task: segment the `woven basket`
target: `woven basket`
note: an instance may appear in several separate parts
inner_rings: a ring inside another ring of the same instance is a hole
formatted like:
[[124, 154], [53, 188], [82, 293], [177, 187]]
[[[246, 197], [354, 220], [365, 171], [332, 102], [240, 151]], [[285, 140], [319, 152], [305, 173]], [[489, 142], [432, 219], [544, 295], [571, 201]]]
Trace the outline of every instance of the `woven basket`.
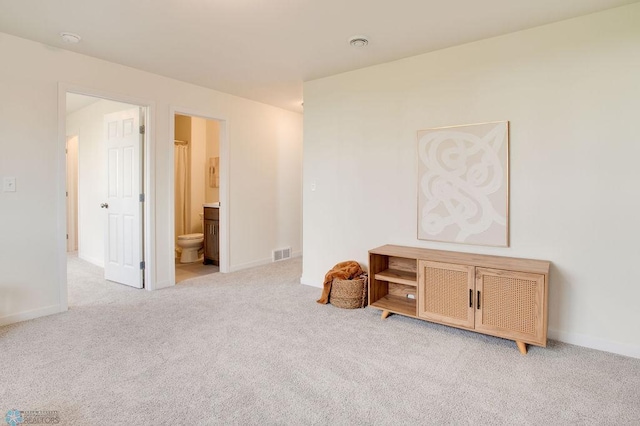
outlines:
[[336, 307], [348, 309], [362, 308], [366, 306], [367, 300], [367, 287], [366, 278], [359, 278], [361, 279], [347, 280], [334, 279], [332, 283], [329, 300], [330, 303]]

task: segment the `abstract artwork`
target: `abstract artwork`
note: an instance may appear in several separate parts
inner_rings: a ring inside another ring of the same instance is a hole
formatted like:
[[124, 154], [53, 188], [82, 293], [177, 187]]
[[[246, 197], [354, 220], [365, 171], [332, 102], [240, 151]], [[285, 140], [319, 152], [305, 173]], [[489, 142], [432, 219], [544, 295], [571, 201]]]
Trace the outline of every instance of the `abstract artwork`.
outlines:
[[508, 121], [421, 130], [418, 134], [418, 239], [492, 246], [509, 246], [508, 233], [509, 158], [508, 154], [509, 134]]

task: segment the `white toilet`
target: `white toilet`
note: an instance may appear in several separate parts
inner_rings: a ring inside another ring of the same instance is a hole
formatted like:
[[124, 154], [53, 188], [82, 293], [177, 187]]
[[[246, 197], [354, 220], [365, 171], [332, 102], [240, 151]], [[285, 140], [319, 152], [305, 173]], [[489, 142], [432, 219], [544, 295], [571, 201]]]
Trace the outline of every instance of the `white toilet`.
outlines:
[[[204, 233], [191, 233], [193, 234], [180, 235], [177, 239], [177, 246], [181, 248], [180, 263], [191, 263], [199, 261], [199, 251], [203, 248], [204, 237]], [[200, 214], [201, 224], [203, 219], [203, 214]]]
[[204, 236], [202, 233], [192, 233], [194, 234], [189, 234], [178, 236], [177, 245], [181, 248], [181, 252], [180, 263], [191, 263], [195, 262], [199, 260], [199, 250], [203, 248]]

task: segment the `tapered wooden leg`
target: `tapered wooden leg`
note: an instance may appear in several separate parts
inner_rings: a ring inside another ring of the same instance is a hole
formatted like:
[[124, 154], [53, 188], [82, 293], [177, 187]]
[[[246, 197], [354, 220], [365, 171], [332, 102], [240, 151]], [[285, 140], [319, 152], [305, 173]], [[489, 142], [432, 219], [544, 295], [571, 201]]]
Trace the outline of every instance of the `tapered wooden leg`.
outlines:
[[525, 355], [527, 354], [527, 350], [526, 343], [518, 341], [516, 341], [517, 346], [521, 354]]
[[381, 315], [381, 319], [386, 319], [391, 313], [391, 312], [387, 310], [383, 310]]

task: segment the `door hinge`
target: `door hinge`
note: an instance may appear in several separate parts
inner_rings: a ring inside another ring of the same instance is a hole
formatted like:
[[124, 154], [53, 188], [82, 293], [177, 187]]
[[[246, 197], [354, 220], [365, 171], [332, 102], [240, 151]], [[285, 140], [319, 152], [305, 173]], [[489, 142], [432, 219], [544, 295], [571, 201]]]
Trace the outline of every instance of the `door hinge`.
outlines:
[[144, 202], [145, 200], [145, 194], [139, 194], [139, 200], [140, 202]]
[[140, 124], [139, 129], [140, 134], [145, 134], [145, 125], [141, 125]]
[[140, 263], [140, 270], [144, 270], [145, 268], [145, 263], [146, 262], [142, 261]]
[[66, 234], [66, 238], [68, 241], [69, 237], [68, 239], [68, 234]]

